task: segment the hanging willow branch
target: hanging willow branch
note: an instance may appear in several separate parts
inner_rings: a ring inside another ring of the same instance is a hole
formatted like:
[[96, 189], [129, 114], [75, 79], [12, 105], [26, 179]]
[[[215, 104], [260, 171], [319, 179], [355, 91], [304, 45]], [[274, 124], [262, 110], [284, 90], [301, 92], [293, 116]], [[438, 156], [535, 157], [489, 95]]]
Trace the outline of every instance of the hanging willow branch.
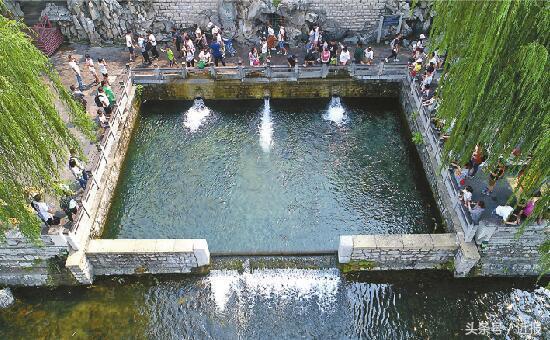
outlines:
[[[64, 87], [48, 58], [35, 47], [26, 33], [29, 29], [23, 24], [0, 15], [0, 233], [11, 227], [18, 227], [27, 236], [35, 238], [39, 235], [40, 222], [27, 202], [26, 187], [36, 187], [51, 193], [58, 178], [58, 171], [60, 162], [64, 163], [69, 147], [79, 149], [78, 143], [61, 118], [54, 104], [54, 98], [58, 98], [67, 109], [72, 123], [89, 137], [94, 138], [93, 123]], [[4, 5], [0, 0], [0, 14]]]
[[[515, 163], [523, 164], [524, 175], [520, 178], [516, 191], [518, 199], [532, 197], [535, 192], [542, 190], [542, 197], [536, 204], [533, 217], [547, 214], [549, 199], [547, 184], [550, 172], [550, 114], [549, 110], [550, 68], [549, 46], [550, 40], [550, 1], [536, 1], [504, 0], [500, 1], [434, 1], [435, 14], [431, 35], [435, 46], [439, 51], [447, 53], [447, 62], [441, 84], [441, 101], [437, 115], [449, 122], [453, 122], [451, 136], [445, 145], [447, 159], [458, 158], [464, 162], [468, 160], [476, 144], [481, 145], [488, 153], [488, 166], [493, 166], [501, 155], [507, 159], [514, 148], [520, 146], [522, 155], [513, 159]], [[543, 272], [550, 272], [550, 257], [545, 253], [541, 262]], [[550, 241], [547, 239], [542, 251], [550, 251]]]

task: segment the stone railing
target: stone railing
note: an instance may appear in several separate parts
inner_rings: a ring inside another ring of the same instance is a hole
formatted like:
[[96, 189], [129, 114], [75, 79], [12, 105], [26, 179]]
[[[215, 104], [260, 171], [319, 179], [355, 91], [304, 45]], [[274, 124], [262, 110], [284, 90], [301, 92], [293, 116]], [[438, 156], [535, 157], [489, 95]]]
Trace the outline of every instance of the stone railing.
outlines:
[[125, 133], [129, 133], [125, 128], [128, 123], [128, 117], [132, 102], [133, 90], [131, 74], [127, 73], [123, 82], [123, 91], [119, 98], [110, 122], [110, 127], [106, 130], [103, 138], [99, 144], [99, 153], [92, 159], [88, 162], [93, 165], [90, 170], [92, 175], [82, 196], [81, 206], [75, 219], [75, 222], [67, 238], [72, 249], [78, 250], [85, 246], [95, 223], [98, 210], [98, 203], [103, 195], [105, 190], [106, 178], [111, 176], [111, 168], [115, 165], [120, 165], [113, 155], [117, 150], [119, 146], [121, 138]]
[[136, 84], [148, 84], [163, 83], [173, 81], [189, 79], [202, 78], [218, 80], [223, 80], [238, 79], [242, 81], [252, 80], [287, 81], [296, 81], [301, 79], [348, 78], [364, 79], [397, 80], [405, 79], [407, 72], [407, 65], [403, 64], [396, 64], [381, 63], [374, 65], [360, 65], [352, 64], [345, 66], [329, 66], [327, 65], [304, 67], [297, 65], [293, 68], [288, 66], [278, 65], [254, 66], [231, 66], [219, 67], [211, 66], [201, 70], [197, 68], [136, 68], [132, 69], [133, 82]]
[[454, 271], [455, 276], [466, 276], [479, 259], [479, 255], [472, 244], [467, 244], [459, 239], [453, 232], [447, 234], [405, 234], [383, 235], [361, 235], [341, 236], [338, 251], [339, 263], [346, 264], [352, 270], [377, 270], [442, 269]]
[[417, 87], [417, 83], [406, 77], [404, 81], [401, 96], [402, 100], [408, 103], [403, 103], [406, 119], [415, 126], [411, 126], [411, 132], [416, 131], [421, 132], [424, 144], [420, 147], [425, 148], [427, 156], [424, 162], [425, 170], [431, 172], [440, 177], [444, 188], [441, 188], [442, 194], [447, 196], [444, 201], [449, 202], [448, 207], [439, 207], [443, 211], [447, 208], [456, 216], [456, 220], [460, 226], [460, 230], [456, 230], [464, 233], [466, 241], [471, 242], [475, 236], [476, 228], [471, 219], [469, 214], [459, 200], [459, 189], [456, 181], [442, 161], [442, 147], [439, 136], [432, 126], [430, 110], [427, 107], [422, 105], [421, 97]]
[[199, 239], [96, 239], [90, 241], [85, 252], [78, 252], [77, 256], [69, 256], [66, 265], [80, 283], [91, 284], [95, 276], [108, 275], [130, 275], [176, 273], [189, 273], [210, 264], [210, 254], [206, 240]]

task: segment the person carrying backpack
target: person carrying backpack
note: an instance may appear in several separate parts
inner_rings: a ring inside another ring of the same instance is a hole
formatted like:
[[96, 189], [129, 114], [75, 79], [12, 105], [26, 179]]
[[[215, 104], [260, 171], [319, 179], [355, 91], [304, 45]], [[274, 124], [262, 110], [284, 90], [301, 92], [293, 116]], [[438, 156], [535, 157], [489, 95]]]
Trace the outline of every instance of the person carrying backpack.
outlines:
[[94, 99], [95, 102], [97, 106], [98, 107], [102, 108], [107, 116], [111, 116], [112, 110], [111, 104], [103, 88], [99, 86], [97, 94]]

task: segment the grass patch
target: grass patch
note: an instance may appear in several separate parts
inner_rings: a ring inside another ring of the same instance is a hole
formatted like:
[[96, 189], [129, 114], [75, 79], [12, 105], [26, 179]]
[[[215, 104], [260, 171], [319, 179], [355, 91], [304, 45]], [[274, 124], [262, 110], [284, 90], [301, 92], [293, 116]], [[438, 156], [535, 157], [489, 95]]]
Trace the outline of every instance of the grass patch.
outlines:
[[373, 269], [377, 266], [375, 261], [367, 260], [356, 260], [348, 263], [344, 264], [341, 265], [341, 271], [344, 273], [354, 272], [359, 271], [368, 271]]

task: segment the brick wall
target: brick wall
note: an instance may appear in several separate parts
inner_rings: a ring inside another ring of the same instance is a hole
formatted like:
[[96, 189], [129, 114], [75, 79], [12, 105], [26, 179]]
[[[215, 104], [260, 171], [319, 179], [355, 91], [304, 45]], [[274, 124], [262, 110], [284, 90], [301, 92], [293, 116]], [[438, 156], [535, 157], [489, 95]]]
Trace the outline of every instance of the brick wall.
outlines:
[[201, 11], [210, 10], [217, 12], [218, 8], [218, 0], [152, 0], [152, 5], [156, 12], [157, 20], [161, 17], [171, 20], [176, 24], [186, 26], [191, 26], [199, 21], [200, 17], [199, 14]]

